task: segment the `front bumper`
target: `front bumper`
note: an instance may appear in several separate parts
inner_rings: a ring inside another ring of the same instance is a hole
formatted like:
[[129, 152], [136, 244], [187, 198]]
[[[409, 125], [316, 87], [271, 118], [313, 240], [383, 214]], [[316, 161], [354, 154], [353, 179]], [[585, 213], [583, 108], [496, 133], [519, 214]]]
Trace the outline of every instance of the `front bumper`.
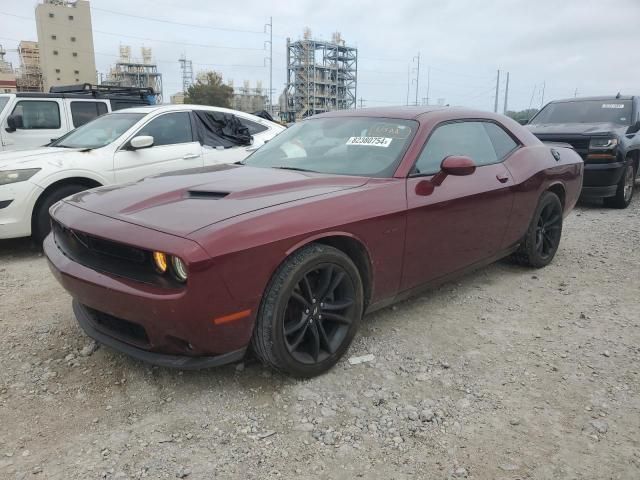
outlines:
[[[52, 214], [56, 220], [81, 232], [87, 232], [129, 245], [141, 238], [150, 248], [180, 255], [190, 266], [189, 280], [184, 288], [170, 288], [149, 284], [90, 268], [66, 256], [56, 242], [53, 233], [46, 238], [43, 247], [51, 270], [55, 277], [85, 311], [95, 312], [88, 316], [78, 314], [78, 307], [75, 308], [79, 323], [91, 337], [116, 349], [151, 363], [182, 368], [201, 368], [236, 360], [241, 357], [249, 342], [252, 333], [257, 305], [234, 299], [211, 266], [209, 257], [195, 242], [98, 215], [63, 203], [54, 208]], [[249, 316], [224, 324], [214, 324], [214, 319], [245, 310], [252, 312]], [[108, 322], [95, 322], [97, 316], [108, 317]]]
[[34, 206], [37, 199], [42, 192], [42, 188], [28, 181], [24, 181], [0, 186], [0, 205], [6, 205], [0, 211], [0, 239], [4, 239], [24, 237], [31, 235], [31, 220]]
[[164, 367], [192, 370], [215, 367], [239, 361], [245, 356], [246, 347], [220, 355], [207, 357], [208, 356], [191, 357], [183, 355], [171, 355], [151, 352], [131, 345], [117, 339], [101, 330], [95, 314], [92, 310], [74, 300], [72, 305], [75, 316], [80, 326], [88, 336], [109, 347], [144, 362]]
[[585, 162], [584, 169], [584, 175], [583, 186], [581, 196], [586, 198], [605, 197], [609, 197], [616, 194], [617, 187], [624, 172], [626, 162], [596, 163]]

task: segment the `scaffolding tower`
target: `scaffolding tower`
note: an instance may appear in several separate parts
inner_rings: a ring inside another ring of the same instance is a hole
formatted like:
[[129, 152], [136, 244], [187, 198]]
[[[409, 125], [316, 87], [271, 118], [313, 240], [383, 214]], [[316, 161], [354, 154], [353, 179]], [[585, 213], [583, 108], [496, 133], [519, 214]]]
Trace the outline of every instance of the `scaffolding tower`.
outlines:
[[120, 57], [117, 63], [111, 68], [107, 80], [102, 84], [127, 87], [152, 88], [156, 95], [156, 103], [162, 103], [162, 74], [158, 72], [157, 66], [152, 59], [152, 52], [151, 48], [141, 47], [142, 61], [137, 61], [131, 57], [131, 48], [128, 46], [120, 46]]
[[20, 60], [20, 66], [17, 70], [16, 80], [18, 92], [41, 92], [43, 89], [43, 84], [42, 73], [40, 63], [39, 47], [37, 42], [29, 41], [20, 41], [18, 48], [18, 52]]
[[187, 59], [183, 54], [179, 60], [182, 74], [182, 91], [185, 95], [191, 85], [193, 85], [194, 80], [193, 71], [192, 61]]
[[285, 108], [280, 115], [285, 122], [293, 122], [312, 115], [328, 111], [355, 108], [357, 93], [357, 48], [346, 46], [339, 32], [334, 33], [331, 42], [312, 39], [310, 30], [306, 29], [302, 40], [293, 42], [287, 38], [287, 85], [285, 91]]

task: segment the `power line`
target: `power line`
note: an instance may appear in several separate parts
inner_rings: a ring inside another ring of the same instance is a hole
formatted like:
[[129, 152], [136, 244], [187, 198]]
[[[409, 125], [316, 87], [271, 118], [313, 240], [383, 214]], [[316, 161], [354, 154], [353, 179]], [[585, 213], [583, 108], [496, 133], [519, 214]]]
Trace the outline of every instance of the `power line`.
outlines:
[[264, 32], [260, 31], [236, 29], [224, 27], [209, 26], [179, 22], [156, 18], [114, 11], [113, 10], [96, 7], [92, 5], [91, 8], [92, 11], [98, 11], [112, 14], [122, 16], [160, 23], [182, 26], [212, 30], [241, 33], [264, 34]]

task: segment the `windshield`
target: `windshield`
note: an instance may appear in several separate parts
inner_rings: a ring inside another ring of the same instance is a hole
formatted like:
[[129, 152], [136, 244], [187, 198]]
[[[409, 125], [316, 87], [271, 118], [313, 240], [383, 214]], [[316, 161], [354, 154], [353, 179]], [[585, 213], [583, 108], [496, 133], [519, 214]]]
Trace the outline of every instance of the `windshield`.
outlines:
[[9, 101], [9, 97], [4, 96], [0, 96], [0, 114]]
[[86, 124], [72, 131], [50, 144], [51, 147], [74, 148], [99, 148], [111, 143], [120, 137], [137, 122], [146, 115], [142, 113], [114, 113], [101, 116]]
[[631, 100], [612, 100], [591, 100], [551, 103], [546, 106], [532, 119], [531, 124], [537, 124], [580, 123], [613, 123], [623, 125], [631, 125]]
[[418, 122], [409, 120], [363, 117], [336, 117], [328, 118], [309, 119], [294, 125], [277, 136], [245, 160], [245, 164], [257, 167], [283, 168], [333, 174], [380, 177], [388, 177], [392, 176], [402, 155], [406, 149], [418, 127]]

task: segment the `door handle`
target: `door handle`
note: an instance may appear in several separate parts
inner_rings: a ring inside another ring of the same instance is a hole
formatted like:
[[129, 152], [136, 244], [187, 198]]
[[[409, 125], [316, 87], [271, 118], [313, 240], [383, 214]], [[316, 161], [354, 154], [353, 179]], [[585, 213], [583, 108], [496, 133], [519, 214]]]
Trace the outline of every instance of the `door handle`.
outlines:
[[200, 155], [196, 154], [187, 154], [183, 156], [183, 159], [187, 160], [191, 159], [195, 159], [200, 157]]
[[496, 176], [497, 180], [501, 183], [505, 183], [509, 180], [509, 176], [505, 174], [497, 174]]

